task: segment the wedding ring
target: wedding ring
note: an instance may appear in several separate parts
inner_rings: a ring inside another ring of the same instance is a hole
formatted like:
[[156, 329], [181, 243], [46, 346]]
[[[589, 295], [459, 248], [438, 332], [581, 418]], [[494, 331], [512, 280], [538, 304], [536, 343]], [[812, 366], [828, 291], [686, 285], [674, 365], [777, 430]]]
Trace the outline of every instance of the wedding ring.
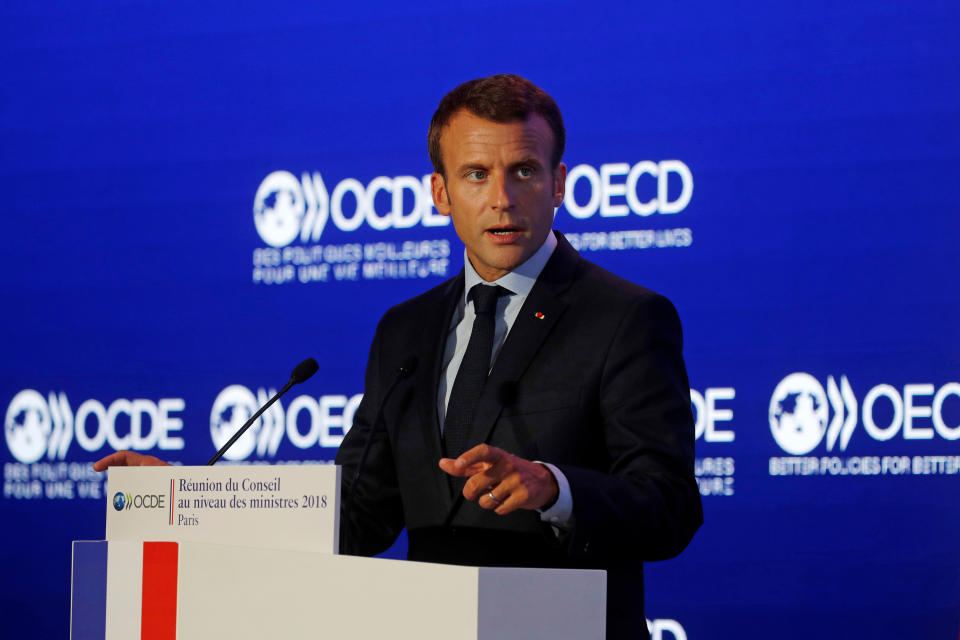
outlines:
[[489, 491], [487, 495], [494, 503], [499, 504], [497, 505], [502, 504], [502, 501], [498, 499], [493, 495], [492, 491], [493, 490]]

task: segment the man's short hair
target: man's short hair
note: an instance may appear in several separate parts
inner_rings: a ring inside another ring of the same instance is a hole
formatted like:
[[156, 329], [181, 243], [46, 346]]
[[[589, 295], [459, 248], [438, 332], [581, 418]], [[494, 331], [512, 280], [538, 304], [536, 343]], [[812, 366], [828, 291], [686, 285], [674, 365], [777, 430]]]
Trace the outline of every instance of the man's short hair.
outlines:
[[556, 169], [562, 157], [565, 145], [565, 129], [559, 108], [551, 96], [528, 80], [513, 74], [500, 74], [467, 81], [457, 86], [442, 98], [432, 118], [428, 133], [428, 151], [435, 172], [445, 176], [440, 146], [441, 131], [458, 111], [465, 110], [481, 118], [500, 123], [524, 121], [534, 114], [542, 116], [549, 125], [553, 133], [552, 168]]

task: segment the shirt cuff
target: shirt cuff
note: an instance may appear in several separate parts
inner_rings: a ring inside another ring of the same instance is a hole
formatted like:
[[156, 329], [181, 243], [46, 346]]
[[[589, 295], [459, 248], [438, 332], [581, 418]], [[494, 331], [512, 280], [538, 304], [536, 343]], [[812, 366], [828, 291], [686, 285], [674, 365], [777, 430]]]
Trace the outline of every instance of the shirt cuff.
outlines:
[[557, 482], [559, 491], [557, 499], [549, 509], [540, 511], [541, 520], [561, 529], [570, 529], [573, 525], [573, 509], [572, 496], [567, 478], [557, 467], [549, 463], [538, 461], [550, 470]]

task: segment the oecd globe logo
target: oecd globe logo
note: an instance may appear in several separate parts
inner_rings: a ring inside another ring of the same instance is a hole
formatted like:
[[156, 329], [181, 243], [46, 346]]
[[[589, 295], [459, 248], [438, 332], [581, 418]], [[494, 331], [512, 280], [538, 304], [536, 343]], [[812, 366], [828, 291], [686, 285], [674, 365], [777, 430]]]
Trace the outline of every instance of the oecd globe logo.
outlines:
[[52, 430], [52, 422], [46, 402], [40, 393], [30, 388], [18, 393], [13, 399], [7, 409], [4, 426], [6, 442], [9, 450], [19, 462], [28, 464], [38, 461], [46, 451]]
[[828, 419], [828, 408], [827, 397], [822, 385], [810, 374], [799, 372], [788, 375], [775, 388], [769, 406], [769, 420], [771, 431], [778, 445], [786, 452], [793, 455], [804, 455], [813, 450], [821, 441], [826, 431]]
[[[222, 390], [215, 399], [210, 413], [210, 432], [214, 447], [219, 450], [258, 409], [257, 400], [252, 391], [241, 385], [231, 385]], [[229, 460], [244, 460], [256, 449], [258, 435], [263, 421], [262, 416], [225, 452], [223, 457]]]
[[121, 492], [117, 492], [113, 497], [112, 503], [115, 510], [119, 511], [123, 510], [126, 504], [126, 500], [124, 494]]
[[253, 209], [255, 226], [263, 241], [274, 247], [282, 247], [291, 243], [300, 231], [305, 211], [305, 200], [300, 183], [294, 175], [285, 171], [274, 171], [263, 180], [256, 192]]

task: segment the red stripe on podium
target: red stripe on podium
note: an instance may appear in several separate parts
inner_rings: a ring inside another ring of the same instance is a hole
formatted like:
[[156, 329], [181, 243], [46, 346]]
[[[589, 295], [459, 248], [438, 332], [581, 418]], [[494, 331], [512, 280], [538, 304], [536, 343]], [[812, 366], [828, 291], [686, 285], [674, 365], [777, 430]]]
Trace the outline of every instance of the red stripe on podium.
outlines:
[[174, 542], [143, 542], [143, 570], [141, 624], [141, 640], [175, 640], [176, 635], [178, 553], [178, 544]]

